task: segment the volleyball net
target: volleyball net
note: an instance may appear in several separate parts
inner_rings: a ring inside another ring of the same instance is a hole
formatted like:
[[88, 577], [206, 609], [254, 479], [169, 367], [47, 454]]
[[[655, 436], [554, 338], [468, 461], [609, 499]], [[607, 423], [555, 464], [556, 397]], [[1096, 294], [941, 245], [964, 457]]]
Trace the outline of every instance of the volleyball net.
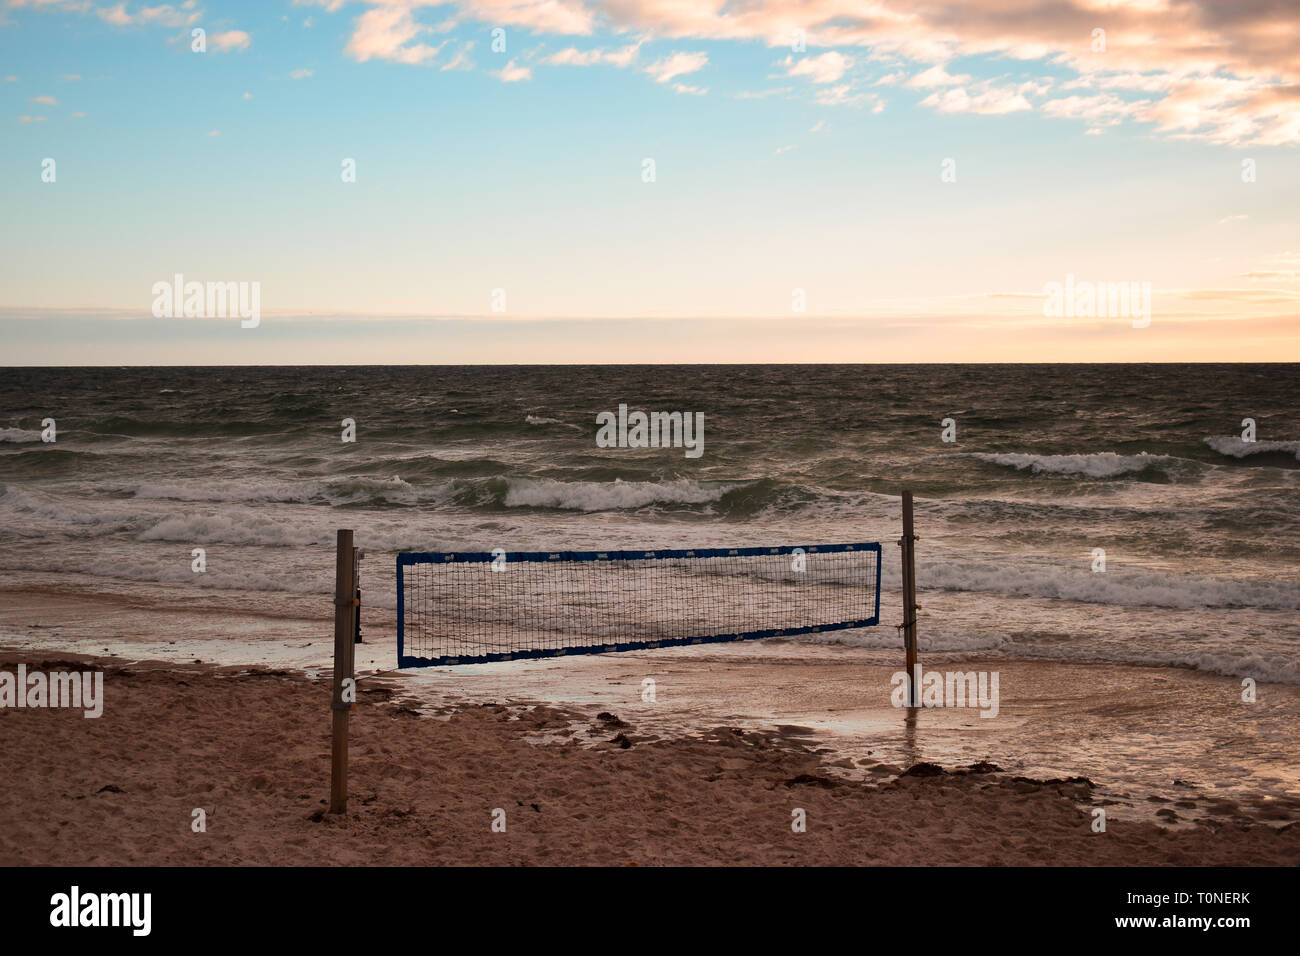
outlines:
[[400, 553], [397, 558], [398, 667], [436, 666], [794, 636], [879, 624], [881, 545], [868, 543], [758, 548], [577, 552]]

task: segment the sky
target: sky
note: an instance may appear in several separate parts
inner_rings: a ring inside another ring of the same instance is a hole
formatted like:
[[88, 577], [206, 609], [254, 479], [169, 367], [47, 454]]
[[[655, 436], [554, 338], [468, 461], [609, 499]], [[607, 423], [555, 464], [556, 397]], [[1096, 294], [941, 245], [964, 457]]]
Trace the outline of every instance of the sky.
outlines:
[[[0, 365], [757, 362], [1300, 361], [1300, 6], [1293, 2], [938, 0], [924, 4], [854, 0], [275, 0], [148, 5], [97, 0], [0, 0]], [[184, 282], [257, 284], [258, 319], [160, 306], [158, 285]], [[1051, 291], [1102, 283], [1134, 291], [1128, 310], [1100, 316], [1085, 298], [1053, 310]]]

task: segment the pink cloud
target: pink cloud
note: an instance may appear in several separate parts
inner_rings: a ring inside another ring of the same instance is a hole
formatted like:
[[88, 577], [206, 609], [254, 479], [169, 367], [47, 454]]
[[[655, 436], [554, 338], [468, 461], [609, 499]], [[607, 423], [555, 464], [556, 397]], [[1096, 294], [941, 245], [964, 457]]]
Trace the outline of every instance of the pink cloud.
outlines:
[[647, 66], [645, 72], [654, 77], [657, 82], [662, 83], [668, 82], [679, 76], [699, 71], [708, 64], [708, 55], [701, 52], [674, 52], [669, 56]]
[[841, 79], [853, 63], [853, 59], [834, 50], [818, 55], [788, 56], [777, 64], [784, 67], [788, 76], [804, 76], [819, 84], [833, 83]]
[[955, 76], [948, 73], [944, 64], [936, 64], [928, 69], [915, 75], [906, 81], [906, 87], [917, 89], [930, 89], [960, 85], [971, 81], [972, 77], [964, 74]]
[[621, 48], [609, 50], [599, 48], [581, 51], [572, 47], [567, 48], [545, 58], [542, 62], [551, 65], [560, 65], [583, 66], [601, 64], [624, 68], [630, 66], [636, 59], [644, 40]]
[[531, 79], [531, 69], [525, 66], [517, 66], [514, 60], [510, 60], [508, 64], [495, 74], [503, 82], [519, 82]]
[[[1300, 143], [1300, 115], [1292, 91], [1300, 82], [1300, 4], [1240, 3], [1227, 0], [1154, 0], [1125, 4], [1094, 0], [934, 0], [922, 6], [895, 0], [864, 4], [857, 0], [752, 0], [739, 6], [722, 0], [683, 3], [678, 0], [593, 0], [592, 5], [615, 28], [648, 30], [672, 38], [756, 40], [775, 46], [789, 45], [793, 29], [803, 29], [808, 47], [868, 47], [874, 56], [890, 54], [932, 66], [915, 85], [959, 88], [927, 98], [938, 110], [1000, 112], [1032, 108], [1024, 90], [973, 90], [946, 82], [933, 66], [961, 56], [1002, 56], [1025, 60], [1043, 59], [1078, 72], [1077, 86], [1140, 94], [1149, 101], [1132, 104], [1127, 117], [1152, 124], [1165, 135], [1234, 145]], [[1093, 29], [1105, 29], [1105, 52], [1092, 52]]]
[[409, 8], [395, 5], [373, 7], [357, 18], [353, 33], [345, 49], [345, 54], [360, 62], [376, 59], [388, 60], [415, 65], [431, 61], [441, 47], [433, 47], [415, 40], [430, 31], [429, 27], [417, 24]]
[[971, 113], [995, 115], [1033, 109], [1031, 105], [1019, 91], [1011, 87], [989, 87], [977, 90], [973, 95], [964, 87], [954, 87], [942, 92], [937, 91], [922, 100], [922, 105], [933, 108], [942, 113]]
[[248, 48], [252, 39], [247, 32], [240, 30], [231, 30], [213, 35], [208, 40], [210, 46], [217, 51], [241, 50]]

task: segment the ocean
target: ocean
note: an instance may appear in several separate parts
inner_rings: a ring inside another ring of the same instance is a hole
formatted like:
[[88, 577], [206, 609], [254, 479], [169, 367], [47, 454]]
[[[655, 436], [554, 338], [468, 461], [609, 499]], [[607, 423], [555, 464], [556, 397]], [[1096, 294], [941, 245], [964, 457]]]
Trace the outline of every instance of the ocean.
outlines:
[[[301, 367], [291, 368], [17, 368], [0, 379], [0, 567], [12, 588], [111, 594], [129, 606], [261, 610], [270, 615], [329, 614], [335, 528], [352, 527], [365, 554], [362, 582], [368, 613], [393, 615], [395, 553], [402, 550], [567, 550], [754, 546], [879, 541], [885, 544], [882, 626], [797, 638], [878, 649], [892, 661], [900, 644], [899, 492], [916, 493], [921, 651], [1184, 666], [1263, 681], [1300, 683], [1300, 382], [1296, 365], [1069, 365]], [[703, 414], [702, 454], [692, 458], [681, 448], [606, 448], [597, 446], [597, 414], [629, 409]], [[165, 639], [168, 619], [140, 615], [132, 625], [139, 639]], [[354, 420], [356, 442], [342, 442], [344, 418]], [[55, 420], [56, 441], [42, 441], [45, 419]], [[192, 570], [195, 548], [204, 549], [205, 573]], [[1245, 419], [1254, 420], [1255, 442], [1242, 440]]]

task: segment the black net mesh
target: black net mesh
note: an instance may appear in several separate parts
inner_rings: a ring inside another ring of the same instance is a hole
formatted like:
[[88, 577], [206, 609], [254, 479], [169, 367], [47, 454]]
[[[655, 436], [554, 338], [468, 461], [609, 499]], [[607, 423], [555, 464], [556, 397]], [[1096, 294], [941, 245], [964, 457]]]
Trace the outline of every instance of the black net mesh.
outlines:
[[402, 662], [453, 663], [776, 636], [875, 624], [878, 613], [878, 544], [808, 547], [800, 554], [790, 548], [652, 552], [570, 553], [498, 556], [457, 554], [403, 555], [400, 580], [402, 604]]

